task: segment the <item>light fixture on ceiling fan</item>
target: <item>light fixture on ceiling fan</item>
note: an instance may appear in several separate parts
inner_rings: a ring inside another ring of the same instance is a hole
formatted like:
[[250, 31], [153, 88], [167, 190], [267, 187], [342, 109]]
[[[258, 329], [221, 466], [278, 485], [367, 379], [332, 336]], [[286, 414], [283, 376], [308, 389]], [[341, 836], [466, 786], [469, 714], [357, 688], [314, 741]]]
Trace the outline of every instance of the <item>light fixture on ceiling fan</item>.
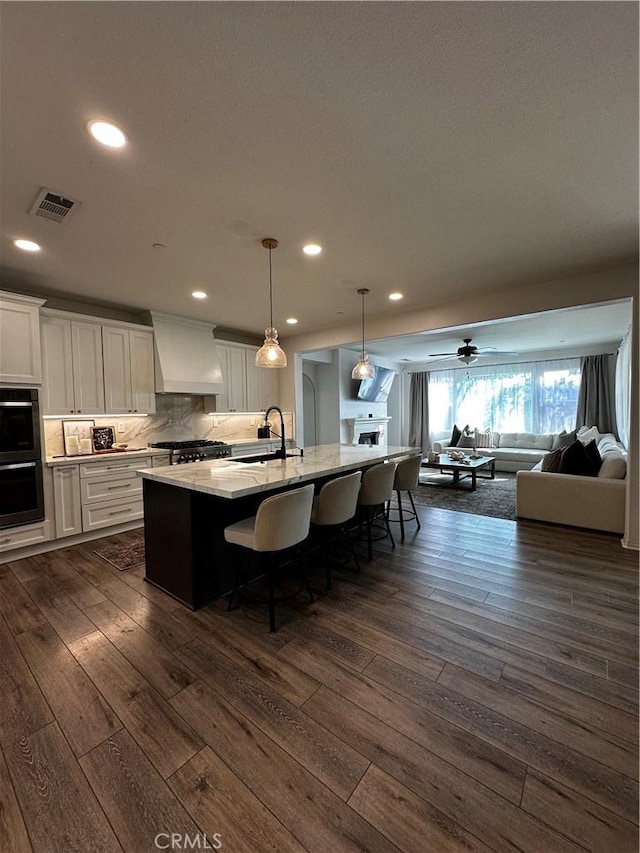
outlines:
[[256, 367], [275, 368], [283, 368], [287, 366], [287, 358], [285, 352], [280, 346], [278, 340], [278, 333], [273, 324], [273, 295], [272, 272], [272, 250], [278, 247], [278, 241], [273, 238], [264, 238], [261, 242], [262, 246], [269, 250], [269, 291], [270, 313], [270, 325], [265, 331], [265, 339], [263, 344], [256, 354], [255, 363]]
[[464, 338], [464, 346], [458, 348], [457, 352], [437, 353], [431, 353], [429, 357], [448, 358], [454, 358], [467, 365], [473, 364], [477, 361], [479, 356], [491, 356], [518, 355], [518, 352], [504, 351], [499, 351], [492, 347], [487, 347], [479, 348], [471, 343], [472, 338]]
[[373, 379], [375, 374], [374, 366], [370, 364], [365, 348], [365, 330], [364, 307], [364, 301], [365, 295], [369, 293], [369, 289], [365, 288], [361, 288], [356, 291], [362, 298], [361, 316], [362, 320], [362, 346], [359, 360], [354, 367], [351, 375], [352, 379]]

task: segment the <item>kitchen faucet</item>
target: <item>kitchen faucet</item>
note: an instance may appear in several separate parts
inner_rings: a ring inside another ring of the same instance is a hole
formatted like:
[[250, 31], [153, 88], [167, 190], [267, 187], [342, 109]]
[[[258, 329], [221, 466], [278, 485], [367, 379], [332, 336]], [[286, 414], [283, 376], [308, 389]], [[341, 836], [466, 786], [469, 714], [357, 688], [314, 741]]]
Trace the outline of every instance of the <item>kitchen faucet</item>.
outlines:
[[285, 427], [282, 409], [276, 405], [270, 405], [265, 412], [265, 422], [267, 422], [270, 411], [275, 411], [279, 414], [281, 431], [280, 435], [281, 441], [281, 446], [279, 451], [276, 451], [276, 458], [286, 459]]

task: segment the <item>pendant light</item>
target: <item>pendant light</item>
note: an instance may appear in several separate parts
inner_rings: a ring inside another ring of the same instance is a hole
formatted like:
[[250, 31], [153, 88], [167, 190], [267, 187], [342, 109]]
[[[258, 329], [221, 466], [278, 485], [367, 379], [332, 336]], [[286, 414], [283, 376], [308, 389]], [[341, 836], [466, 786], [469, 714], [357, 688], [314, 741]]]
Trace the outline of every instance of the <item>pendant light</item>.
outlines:
[[374, 366], [370, 364], [365, 348], [364, 296], [369, 293], [369, 289], [365, 288], [357, 289], [357, 293], [361, 295], [362, 299], [362, 347], [360, 355], [360, 359], [354, 367], [351, 375], [352, 379], [373, 379], [375, 374]]
[[272, 273], [272, 250], [278, 247], [278, 240], [271, 238], [264, 238], [261, 242], [262, 246], [269, 250], [269, 281], [270, 321], [270, 325], [265, 331], [265, 339], [263, 345], [258, 351], [255, 358], [255, 364], [258, 367], [273, 368], [283, 368], [287, 366], [287, 358], [285, 353], [280, 346], [278, 340], [278, 333], [273, 324], [273, 296]]

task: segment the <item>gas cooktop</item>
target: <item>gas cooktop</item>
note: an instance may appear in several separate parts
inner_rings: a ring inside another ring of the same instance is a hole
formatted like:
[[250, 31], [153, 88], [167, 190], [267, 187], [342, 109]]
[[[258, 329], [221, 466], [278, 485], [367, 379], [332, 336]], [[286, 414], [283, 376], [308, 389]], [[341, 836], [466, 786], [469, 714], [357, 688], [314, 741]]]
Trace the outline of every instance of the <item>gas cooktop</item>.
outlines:
[[151, 447], [170, 451], [170, 464], [180, 464], [229, 457], [231, 453], [231, 446], [221, 441], [203, 440], [165, 441], [151, 443]]
[[201, 439], [203, 440], [164, 441], [153, 443], [149, 446], [156, 448], [173, 450], [177, 450], [197, 448], [219, 446], [228, 446], [225, 442]]

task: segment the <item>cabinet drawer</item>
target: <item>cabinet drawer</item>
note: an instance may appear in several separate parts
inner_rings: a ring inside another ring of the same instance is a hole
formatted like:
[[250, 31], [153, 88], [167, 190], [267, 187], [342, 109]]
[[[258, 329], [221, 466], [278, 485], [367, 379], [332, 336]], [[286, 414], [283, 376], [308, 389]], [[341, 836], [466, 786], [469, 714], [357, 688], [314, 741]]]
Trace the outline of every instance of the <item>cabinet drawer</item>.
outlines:
[[88, 477], [80, 480], [81, 500], [82, 505], [108, 500], [121, 499], [126, 500], [130, 497], [136, 497], [142, 495], [142, 480], [134, 471], [104, 476]]
[[13, 549], [27, 546], [50, 540], [49, 529], [49, 521], [44, 521], [15, 528], [11, 528], [0, 531], [0, 553]]
[[82, 527], [84, 532], [90, 531], [143, 518], [143, 502], [140, 498], [135, 500], [112, 501], [86, 505], [82, 507]]
[[170, 465], [170, 454], [159, 454], [151, 457], [151, 461], [152, 467], [164, 467]]
[[80, 478], [92, 477], [91, 478], [101, 475], [106, 475], [117, 474], [127, 472], [134, 472], [140, 469], [150, 467], [150, 457], [146, 456], [127, 459], [121, 458], [92, 463], [88, 463], [80, 464]]

